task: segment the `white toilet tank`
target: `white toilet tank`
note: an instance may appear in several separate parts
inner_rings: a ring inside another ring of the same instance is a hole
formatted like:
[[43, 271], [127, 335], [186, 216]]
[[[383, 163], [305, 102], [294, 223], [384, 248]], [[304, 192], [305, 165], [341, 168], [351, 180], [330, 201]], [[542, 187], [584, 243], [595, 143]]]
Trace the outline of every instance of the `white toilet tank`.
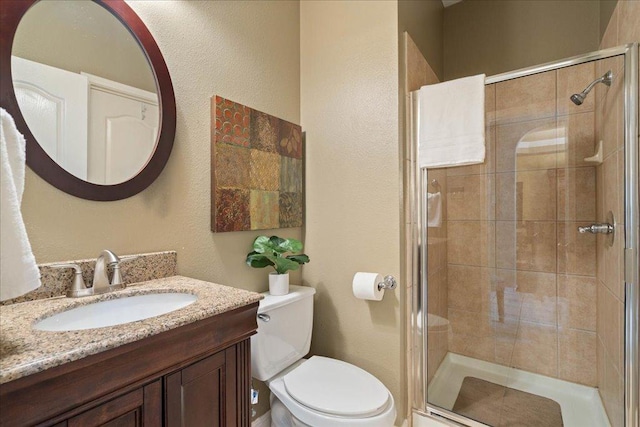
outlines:
[[259, 302], [257, 334], [251, 337], [251, 348], [252, 376], [261, 381], [267, 380], [302, 358], [309, 352], [312, 334], [313, 318], [313, 296], [315, 292], [315, 288], [291, 285], [289, 294], [281, 296], [272, 296], [267, 292], [262, 294], [266, 297]]

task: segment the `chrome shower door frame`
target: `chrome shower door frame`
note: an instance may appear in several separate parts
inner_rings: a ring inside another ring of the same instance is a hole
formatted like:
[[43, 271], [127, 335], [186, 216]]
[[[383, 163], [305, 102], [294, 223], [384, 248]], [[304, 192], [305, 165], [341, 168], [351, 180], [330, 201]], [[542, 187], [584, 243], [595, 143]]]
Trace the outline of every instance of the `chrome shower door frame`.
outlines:
[[639, 169], [640, 165], [640, 131], [638, 121], [639, 108], [638, 104], [639, 94], [638, 82], [639, 76], [639, 44], [626, 45], [625, 58], [625, 89], [624, 93], [625, 123], [624, 131], [625, 143], [625, 242], [624, 258], [625, 298], [625, 426], [630, 427], [640, 427], [640, 356], [639, 351], [640, 329], [640, 263], [639, 258], [640, 236], [639, 230], [640, 218], [640, 205], [639, 201], [640, 181]]
[[[639, 347], [640, 333], [640, 271], [639, 253], [640, 241], [639, 166], [640, 160], [638, 112], [638, 69], [639, 47], [638, 42], [621, 46], [497, 75], [485, 78], [485, 85], [496, 83], [617, 56], [624, 56], [624, 150], [625, 238], [624, 261], [625, 303], [625, 427], [640, 427], [640, 373], [639, 369], [640, 359]], [[485, 425], [428, 403], [427, 364], [427, 268], [428, 253], [427, 246], [426, 208], [427, 170], [419, 168], [417, 161], [417, 138], [419, 126], [419, 113], [418, 90], [408, 95], [408, 112], [407, 137], [411, 143], [412, 189], [410, 207], [413, 211], [413, 217], [418, 219], [411, 233], [413, 240], [411, 245], [412, 257], [406, 261], [411, 263], [414, 281], [410, 318], [412, 357], [411, 367], [417, 375], [413, 375], [414, 383], [409, 385], [415, 390], [413, 408], [418, 413], [472, 427]], [[421, 350], [415, 351], [418, 344]]]

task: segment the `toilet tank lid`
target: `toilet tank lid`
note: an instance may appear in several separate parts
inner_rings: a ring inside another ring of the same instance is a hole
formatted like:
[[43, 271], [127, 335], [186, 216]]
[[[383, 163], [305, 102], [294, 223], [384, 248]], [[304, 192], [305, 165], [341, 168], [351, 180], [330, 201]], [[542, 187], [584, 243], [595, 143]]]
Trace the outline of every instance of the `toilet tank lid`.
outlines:
[[262, 293], [264, 299], [260, 300], [259, 305], [258, 314], [263, 313], [277, 308], [308, 297], [312, 297], [317, 291], [313, 288], [305, 286], [289, 285], [290, 290], [288, 294], [280, 296], [274, 296], [267, 292]]

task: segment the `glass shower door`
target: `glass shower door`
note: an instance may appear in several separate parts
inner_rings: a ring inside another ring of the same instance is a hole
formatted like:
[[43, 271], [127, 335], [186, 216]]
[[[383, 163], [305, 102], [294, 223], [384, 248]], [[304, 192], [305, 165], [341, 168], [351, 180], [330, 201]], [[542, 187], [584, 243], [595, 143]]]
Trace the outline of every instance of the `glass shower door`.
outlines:
[[[415, 366], [421, 372], [428, 406], [434, 411], [474, 426], [474, 420], [490, 426], [624, 426], [625, 397], [625, 122], [625, 90], [625, 55], [576, 62], [573, 66], [549, 67], [541, 72], [516, 74], [486, 86], [486, 158], [484, 164], [420, 171], [422, 209], [421, 228], [422, 285], [413, 299], [417, 323], [423, 322], [416, 339], [424, 342], [427, 350]], [[604, 77], [610, 70], [611, 82]], [[423, 317], [420, 307], [427, 308]]]

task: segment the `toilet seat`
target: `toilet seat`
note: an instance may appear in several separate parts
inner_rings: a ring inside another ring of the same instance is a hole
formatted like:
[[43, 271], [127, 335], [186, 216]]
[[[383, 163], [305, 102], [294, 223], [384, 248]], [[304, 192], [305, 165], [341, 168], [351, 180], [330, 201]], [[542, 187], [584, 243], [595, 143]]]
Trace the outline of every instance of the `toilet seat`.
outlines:
[[313, 356], [306, 362], [283, 377], [285, 387], [289, 395], [299, 403], [319, 412], [346, 417], [369, 417], [380, 413], [385, 407], [389, 398], [389, 392], [379, 380], [369, 373], [358, 367], [339, 360], [317, 356]]
[[[302, 360], [266, 382], [274, 397], [278, 399], [296, 419], [309, 426], [336, 427], [348, 426], [367, 427], [390, 427], [394, 425], [396, 414], [393, 396], [379, 380], [360, 368], [342, 361], [315, 356], [308, 360]], [[358, 384], [373, 387], [365, 390], [360, 389], [357, 395], [348, 395], [342, 387], [348, 387], [353, 377]], [[336, 374], [341, 374], [340, 381], [326, 381], [322, 376], [336, 378]], [[331, 399], [332, 396], [344, 396], [337, 399]], [[339, 402], [343, 397], [347, 402]], [[307, 368], [300, 369], [311, 362]], [[290, 388], [294, 395], [289, 393]]]

